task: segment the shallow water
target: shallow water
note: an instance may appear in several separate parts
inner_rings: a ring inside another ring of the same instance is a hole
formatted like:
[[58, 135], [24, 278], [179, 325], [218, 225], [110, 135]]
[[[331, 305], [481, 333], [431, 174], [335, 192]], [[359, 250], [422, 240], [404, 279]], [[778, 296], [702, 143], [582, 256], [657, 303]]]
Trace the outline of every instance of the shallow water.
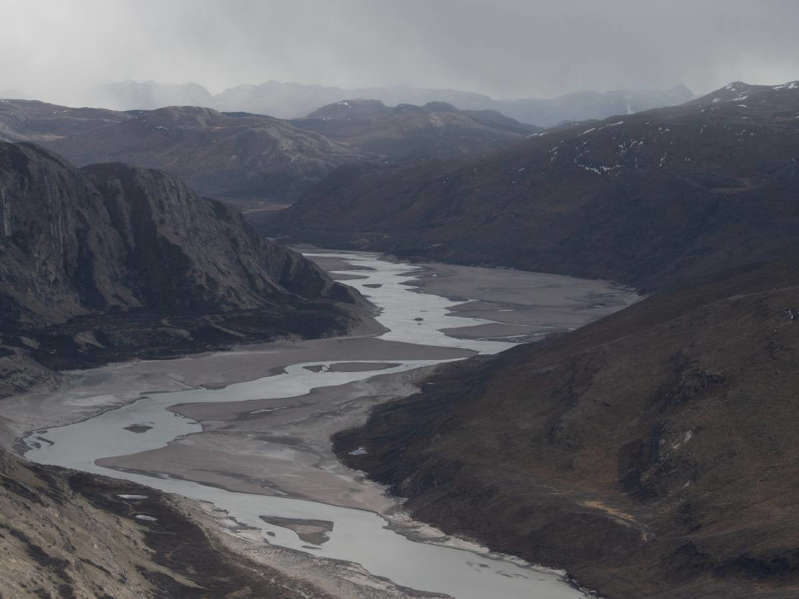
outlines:
[[[461, 599], [506, 598], [568, 599], [583, 596], [549, 570], [530, 567], [515, 559], [411, 540], [387, 528], [387, 521], [375, 513], [302, 500], [233, 492], [188, 481], [123, 473], [95, 464], [96, 459], [132, 454], [165, 446], [174, 439], [202, 431], [200, 424], [167, 410], [171, 406], [188, 403], [207, 403], [294, 397], [306, 394], [313, 388], [337, 385], [381, 375], [401, 372], [437, 363], [431, 360], [387, 361], [388, 369], [377, 360], [362, 363], [375, 365], [375, 370], [342, 373], [324, 368], [315, 373], [306, 366], [335, 364], [335, 360], [323, 362], [299, 363], [287, 367], [285, 373], [215, 389], [197, 389], [147, 395], [137, 401], [74, 424], [35, 433], [40, 442], [29, 436], [27, 457], [32, 460], [130, 480], [195, 499], [212, 502], [243, 524], [261, 530], [264, 541], [317, 555], [360, 563], [374, 575], [386, 577], [398, 584], [424, 591], [445, 593]], [[486, 323], [481, 319], [450, 316], [447, 310], [458, 303], [439, 296], [419, 293], [403, 283], [413, 279], [413, 266], [381, 260], [370, 254], [335, 254], [369, 270], [346, 271], [366, 278], [347, 280], [383, 310], [378, 319], [389, 330], [381, 338], [411, 343], [469, 349], [482, 353], [493, 353], [512, 347], [513, 343], [451, 338], [439, 330]], [[265, 523], [260, 516], [329, 521], [334, 523], [328, 542], [312, 548], [289, 529]], [[133, 425], [151, 428], [135, 434], [122, 430]]]

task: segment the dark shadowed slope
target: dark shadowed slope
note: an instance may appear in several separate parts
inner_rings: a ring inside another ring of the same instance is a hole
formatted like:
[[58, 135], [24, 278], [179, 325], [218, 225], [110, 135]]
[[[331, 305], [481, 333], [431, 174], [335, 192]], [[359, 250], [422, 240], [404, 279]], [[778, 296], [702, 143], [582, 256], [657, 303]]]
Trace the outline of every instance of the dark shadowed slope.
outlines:
[[299, 129], [284, 121], [266, 116], [247, 114], [223, 114], [210, 109], [193, 107], [171, 107], [148, 111], [117, 112], [90, 108], [71, 108], [34, 101], [2, 100], [0, 104], [0, 141], [31, 141], [55, 150], [78, 165], [116, 161], [149, 168], [158, 168], [183, 178], [201, 192], [239, 201], [262, 200], [286, 202], [338, 166], [370, 159], [365, 155], [316, 133]]
[[375, 408], [365, 428], [337, 435], [336, 452], [352, 467], [364, 470], [408, 499], [413, 514], [451, 531], [472, 535], [494, 548], [567, 570], [608, 599], [783, 598], [799, 596], [799, 527], [794, 514], [799, 501], [797, 428], [799, 424], [799, 269], [794, 265], [770, 265], [720, 277], [691, 289], [661, 294], [575, 332], [492, 356], [444, 367], [424, 384], [420, 394]]
[[361, 152], [379, 155], [395, 163], [441, 158], [451, 158], [479, 155], [517, 143], [539, 129], [521, 123], [493, 111], [461, 111], [449, 104], [439, 102], [418, 106], [408, 104], [390, 107], [377, 100], [346, 100], [317, 109], [305, 118], [292, 121], [299, 128], [315, 131], [337, 141], [346, 143]]
[[794, 245], [799, 231], [799, 209], [795, 201], [799, 170], [799, 84], [770, 87], [734, 84], [687, 105], [547, 130], [512, 148], [472, 161], [431, 162], [411, 167], [390, 169], [344, 168], [327, 178], [293, 207], [271, 219], [265, 230], [296, 239], [340, 246], [387, 250], [403, 255], [615, 279], [650, 290], [689, 277], [781, 254]]
[[203, 193], [243, 200], [255, 197], [265, 199], [285, 201], [291, 199], [309, 184], [319, 180], [337, 166], [367, 159], [355, 151], [316, 133], [295, 128], [285, 121], [264, 116], [245, 114], [223, 114], [210, 109], [193, 107], [170, 107], [156, 110], [128, 113], [131, 118], [86, 133], [51, 141], [47, 145], [80, 165], [110, 161], [120, 161], [143, 167], [159, 168], [181, 177]]
[[123, 122], [131, 117], [125, 113], [95, 108], [72, 108], [31, 100], [0, 100], [0, 141], [28, 141], [42, 143], [88, 132], [106, 126]]
[[237, 202], [246, 207], [257, 208], [263, 203], [289, 203], [336, 168], [354, 164], [414, 162], [431, 158], [473, 156], [515, 144], [537, 129], [490, 111], [460, 111], [441, 103], [420, 107], [408, 105], [392, 108], [370, 101], [355, 101], [324, 107], [309, 117], [292, 122], [249, 113], [221, 113], [210, 109], [186, 106], [124, 112], [85, 108], [70, 108], [33, 101], [0, 100], [0, 141], [32, 141], [57, 151], [78, 165], [117, 161], [143, 167], [162, 169], [185, 180], [201, 192]]
[[355, 309], [363, 301], [352, 291], [330, 280], [319, 268], [292, 251], [265, 240], [249, 229], [235, 211], [217, 202], [198, 197], [180, 181], [159, 171], [133, 168], [120, 164], [98, 165], [79, 170], [41, 148], [26, 144], [0, 144], [0, 293], [3, 393], [29, 385], [29, 357], [56, 368], [96, 363], [138, 355], [169, 354], [288, 334], [317, 336], [345, 331], [358, 320]]

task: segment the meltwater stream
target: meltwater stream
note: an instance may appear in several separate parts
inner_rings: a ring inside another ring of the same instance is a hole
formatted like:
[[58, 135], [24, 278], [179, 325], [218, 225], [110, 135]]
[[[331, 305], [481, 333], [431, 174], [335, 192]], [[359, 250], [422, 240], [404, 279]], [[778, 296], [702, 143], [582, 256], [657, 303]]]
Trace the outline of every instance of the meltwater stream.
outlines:
[[[359, 372], [311, 371], [302, 362], [287, 367], [284, 373], [217, 389], [197, 389], [141, 396], [139, 400], [78, 423], [34, 433], [41, 442], [30, 441], [26, 457], [39, 463], [56, 465], [129, 480], [194, 499], [211, 502], [244, 525], [263, 531], [265, 542], [312, 553], [316, 555], [359, 563], [374, 575], [386, 577], [397, 584], [423, 591], [444, 593], [460, 599], [506, 598], [511, 599], [571, 599], [584, 596], [553, 572], [528, 566], [514, 559], [410, 540], [388, 528], [386, 520], [375, 513], [303, 500], [234, 492], [179, 479], [153, 477], [121, 472], [97, 465], [94, 461], [158, 448], [181, 436], [201, 432], [201, 425], [167, 410], [177, 404], [220, 402], [293, 397], [309, 393], [313, 388], [333, 386], [437, 363], [429, 360], [390, 361], [391, 368]], [[487, 321], [447, 315], [448, 308], [458, 303], [439, 296], [415, 292], [404, 284], [413, 278], [414, 266], [383, 261], [370, 254], [331, 254], [372, 270], [347, 271], [365, 278], [347, 281], [383, 310], [378, 319], [388, 330], [383, 339], [419, 344], [471, 349], [483, 353], [494, 353], [510, 347], [510, 343], [452, 338], [439, 329], [480, 324]], [[329, 521], [334, 524], [328, 542], [312, 549], [291, 530], [265, 523], [260, 516]], [[122, 434], [125, 427], [146, 422], [151, 428], [139, 434]], [[336, 361], [316, 362], [312, 365], [331, 365]]]

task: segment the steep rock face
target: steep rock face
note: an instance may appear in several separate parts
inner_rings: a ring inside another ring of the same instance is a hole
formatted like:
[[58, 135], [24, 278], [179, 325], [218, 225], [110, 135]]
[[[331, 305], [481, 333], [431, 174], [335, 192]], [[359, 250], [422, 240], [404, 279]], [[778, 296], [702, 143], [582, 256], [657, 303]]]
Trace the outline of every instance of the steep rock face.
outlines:
[[269, 218], [263, 226], [268, 233], [333, 246], [381, 249], [404, 255], [614, 279], [650, 290], [729, 267], [783, 255], [796, 245], [799, 221], [794, 199], [799, 167], [799, 84], [771, 87], [735, 85], [687, 105], [547, 130], [509, 149], [472, 161], [430, 162], [407, 168], [338, 170], [290, 208]]
[[795, 473], [799, 460], [795, 431], [799, 423], [797, 352], [799, 348], [799, 269], [793, 264], [777, 264], [734, 273], [685, 290], [659, 294], [580, 330], [489, 357], [440, 368], [415, 396], [376, 407], [365, 427], [337, 435], [336, 451], [347, 464], [368, 473], [408, 499], [413, 514], [449, 530], [473, 536], [495, 548], [568, 570], [579, 580], [608, 598], [789, 597], [799, 589], [799, 531], [793, 514], [799, 495]]
[[[142, 355], [168, 354], [281, 335], [316, 336], [345, 331], [357, 321], [364, 302], [354, 291], [332, 281], [323, 271], [295, 252], [261, 238], [245, 225], [240, 215], [220, 202], [200, 198], [180, 181], [162, 172], [116, 164], [97, 165], [78, 170], [47, 151], [29, 144], [0, 144], [0, 307], [3, 317], [0, 329], [10, 359], [27, 353], [49, 366], [66, 367]], [[14, 380], [27, 380], [18, 372]]]
[[125, 306], [141, 305], [132, 290], [124, 283], [125, 245], [117, 230], [112, 227], [108, 213], [96, 188], [79, 173], [60, 158], [34, 146], [27, 145], [1, 144], [0, 149], [0, 225], [2, 256], [0, 263], [0, 304], [3, 308], [4, 321], [49, 324], [112, 305]]

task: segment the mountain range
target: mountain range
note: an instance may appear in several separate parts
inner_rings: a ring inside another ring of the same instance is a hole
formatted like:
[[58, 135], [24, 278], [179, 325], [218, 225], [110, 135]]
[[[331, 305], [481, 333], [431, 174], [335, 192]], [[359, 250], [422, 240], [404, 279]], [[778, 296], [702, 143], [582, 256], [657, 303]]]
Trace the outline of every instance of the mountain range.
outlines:
[[122, 112], [99, 109], [63, 107], [34, 101], [8, 100], [0, 102], [0, 140], [34, 142], [54, 150], [80, 166], [101, 162], [118, 161], [142, 167], [160, 168], [182, 178], [200, 192], [251, 207], [267, 203], [288, 204], [340, 166], [359, 164], [386, 164], [409, 163], [434, 158], [454, 158], [474, 156], [518, 142], [537, 129], [490, 111], [460, 111], [445, 103], [389, 108], [378, 102], [352, 101], [322, 107], [307, 118], [288, 121], [247, 113], [223, 113], [207, 108], [184, 106]]
[[386, 251], [404, 256], [608, 278], [649, 291], [724, 269], [777, 257], [796, 247], [799, 219], [793, 200], [799, 175], [799, 85], [758, 86], [736, 83], [684, 105], [548, 129], [505, 149], [478, 158], [383, 168], [364, 166], [340, 169], [315, 187], [291, 208], [271, 216], [264, 229], [268, 233], [326, 245]]
[[290, 121], [295, 127], [319, 133], [363, 152], [382, 157], [384, 162], [403, 163], [480, 155], [518, 142], [540, 129], [519, 122], [494, 111], [458, 110], [450, 104], [441, 102], [429, 103], [422, 106], [407, 104], [389, 107], [377, 100], [345, 100], [316, 109], [305, 118]]
[[271, 81], [256, 85], [240, 85], [213, 95], [200, 85], [193, 83], [175, 85], [152, 82], [125, 81], [101, 85], [80, 97], [82, 103], [119, 110], [152, 109], [173, 105], [193, 105], [214, 108], [221, 111], [242, 111], [289, 119], [302, 117], [322, 106], [350, 99], [375, 99], [392, 106], [403, 104], [423, 105], [432, 102], [445, 102], [464, 110], [494, 110], [527, 124], [545, 127], [568, 121], [601, 118], [686, 102], [694, 96], [684, 84], [663, 90], [617, 90], [605, 92], [584, 91], [548, 98], [495, 99], [483, 94], [447, 89], [426, 89], [407, 86], [344, 88]]
[[368, 156], [311, 131], [301, 130], [284, 121], [270, 117], [244, 114], [224, 114], [210, 109], [194, 107], [170, 107], [149, 111], [118, 112], [94, 109], [75, 109], [30, 101], [5, 101], [0, 104], [0, 140], [33, 142], [52, 149], [80, 166], [101, 162], [118, 161], [142, 167], [163, 169], [184, 179], [202, 193], [242, 201], [254, 198], [284, 202], [289, 201], [310, 182], [318, 181], [334, 168], [348, 163], [366, 161]]
[[799, 266], [796, 262], [799, 107], [799, 82], [762, 87], [736, 82], [683, 106], [552, 129], [518, 146], [481, 160], [343, 173], [287, 213], [285, 222], [313, 227], [318, 214], [333, 206], [327, 222], [337, 230], [328, 238], [347, 245], [405, 251], [410, 255], [612, 277], [652, 292], [645, 300], [590, 325], [489, 357], [479, 357], [441, 368], [422, 383], [419, 393], [375, 407], [366, 425], [334, 435], [335, 450], [342, 460], [405, 497], [412, 514], [451, 533], [476, 538], [493, 549], [566, 570], [582, 584], [608, 598], [691, 599], [701, 597], [780, 599], [797, 594], [799, 558], [793, 512], [799, 493], [793, 474], [799, 462], [796, 440], [799, 333]]
[[[269, 234], [331, 246], [387, 251], [403, 257], [502, 266], [612, 279], [648, 293], [642, 301], [582, 328], [499, 353], [441, 366], [412, 395], [375, 406], [366, 423], [333, 436], [338, 457], [407, 499], [406, 507], [415, 517], [503, 552], [561, 569], [603, 597], [785, 599], [799, 590], [799, 530], [795, 524], [799, 377], [799, 266], [796, 261], [799, 226], [799, 82], [764, 87], [737, 82], [681, 105], [532, 131], [501, 115], [435, 103], [391, 108], [379, 101], [335, 102], [292, 122], [194, 107], [121, 112], [13, 102], [0, 103], [0, 136], [23, 143], [0, 143], [0, 397], [58, 377], [57, 371], [138, 356], [160, 357], [282, 335], [318, 336], [347, 332], [370, 317], [364, 301], [297, 254], [257, 234], [233, 208], [198, 195], [171, 173], [113, 162], [79, 168], [32, 142], [86, 152], [75, 140], [161, 156], [202, 155], [198, 148], [225, 147], [226, 137], [264, 140], [246, 129], [275, 126], [292, 139], [321, 139], [352, 154], [296, 191], [301, 200], [260, 224]], [[227, 557], [168, 497], [147, 491], [146, 505], [173, 534], [157, 535], [129, 525], [136, 508], [123, 499], [143, 491], [126, 483], [26, 464], [0, 451], [0, 502], [13, 519], [1, 524], [2, 575], [52, 595], [110, 587], [116, 596], [202, 594], [268, 596], [280, 581], [267, 571], [268, 589], [247, 563]], [[137, 563], [129, 580], [112, 576], [114, 563]], [[111, 554], [96, 548], [121, 529]], [[280, 596], [307, 596], [302, 589], [280, 589]], [[150, 134], [175, 139], [150, 146]], [[467, 151], [457, 145], [458, 135], [475, 144]], [[451, 136], [438, 146], [433, 128]]]

